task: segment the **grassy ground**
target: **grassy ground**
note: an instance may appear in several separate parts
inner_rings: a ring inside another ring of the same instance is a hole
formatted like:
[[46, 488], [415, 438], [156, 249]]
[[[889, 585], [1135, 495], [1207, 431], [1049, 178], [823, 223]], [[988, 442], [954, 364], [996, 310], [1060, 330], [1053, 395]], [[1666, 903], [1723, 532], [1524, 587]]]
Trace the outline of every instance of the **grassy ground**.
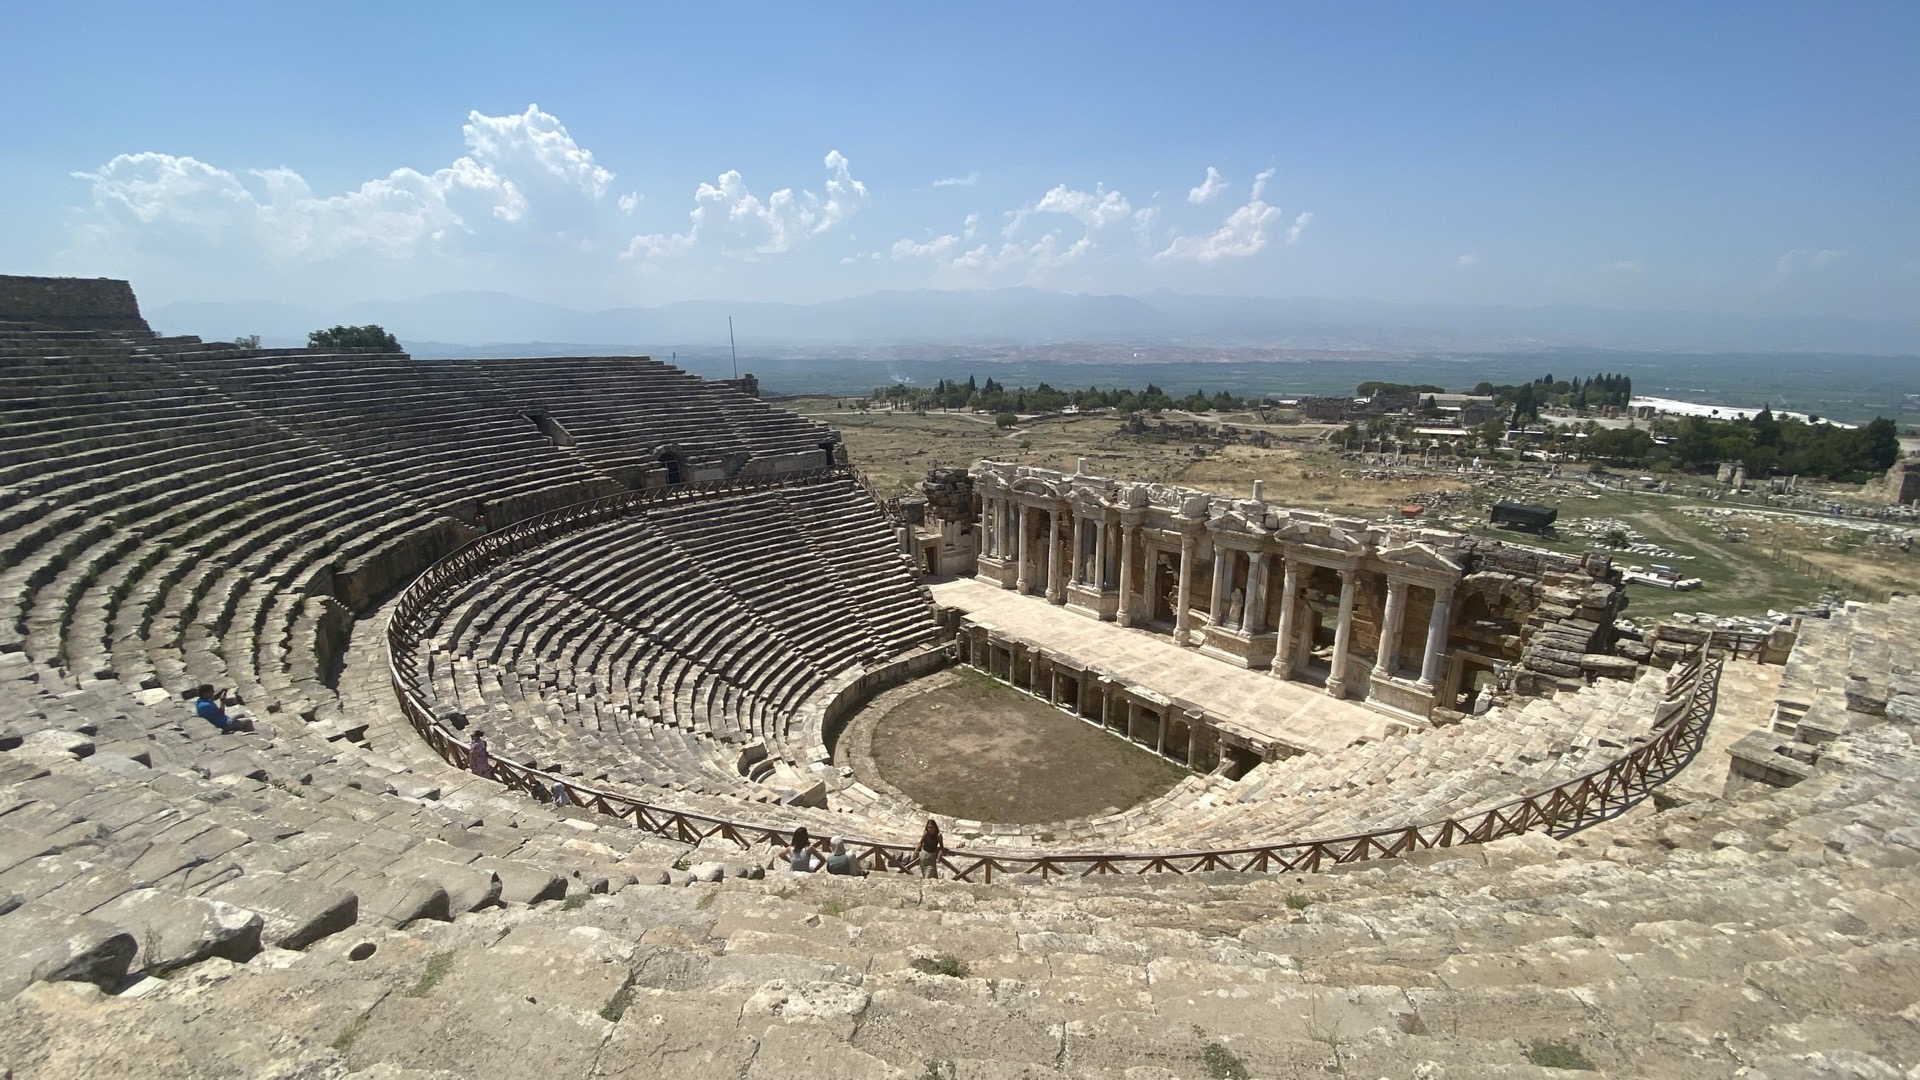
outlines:
[[949, 684], [914, 696], [889, 709], [874, 728], [871, 747], [875, 764], [885, 779], [935, 815], [1008, 823], [1043, 823], [1092, 815], [1108, 809], [1121, 809], [1161, 794], [1186, 775], [1185, 770], [970, 668], [959, 668]]
[[[1886, 545], [1875, 549], [1877, 554], [1822, 551], [1809, 534], [1830, 535], [1837, 530], [1829, 522], [1770, 514], [1756, 522], [1742, 517], [1733, 519], [1749, 534], [1745, 541], [1730, 540], [1699, 511], [1724, 509], [1723, 504], [1671, 496], [1607, 493], [1596, 499], [1581, 495], [1556, 500], [1563, 528], [1582, 518], [1607, 518], [1622, 521], [1651, 542], [1670, 549], [1683, 558], [1666, 558], [1621, 552], [1614, 555], [1617, 564], [1662, 563], [1702, 580], [1702, 588], [1684, 593], [1645, 585], [1629, 585], [1628, 617], [1642, 622], [1679, 612], [1730, 615], [1757, 615], [1805, 604], [1824, 594], [1850, 592], [1833, 583], [1832, 576], [1880, 589], [1914, 589], [1920, 582], [1920, 553], [1906, 554]], [[1576, 554], [1593, 549], [1595, 543], [1585, 536], [1565, 535], [1557, 539], [1517, 534], [1475, 523], [1471, 532]], [[1800, 555], [1827, 572], [1829, 580], [1819, 580], [1803, 572], [1787, 555]]]

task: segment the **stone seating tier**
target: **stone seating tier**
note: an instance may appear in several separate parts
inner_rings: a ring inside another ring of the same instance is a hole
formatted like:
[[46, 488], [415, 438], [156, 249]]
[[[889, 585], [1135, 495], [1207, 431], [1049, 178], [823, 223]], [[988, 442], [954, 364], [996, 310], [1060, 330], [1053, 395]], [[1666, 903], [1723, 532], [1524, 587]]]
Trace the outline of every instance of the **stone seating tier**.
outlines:
[[[131, 966], [178, 962], [184, 938], [212, 957], [113, 999], [78, 981], [31, 987], [0, 1007], [0, 1051], [20, 1076], [100, 1075], [109, 1065], [157, 1076], [253, 1074], [484, 1076], [535, 1046], [543, 1069], [583, 1076], [681, 1075], [690, 1077], [1071, 1075], [1106, 1080], [1183, 1076], [1549, 1077], [1577, 1069], [1660, 1080], [1898, 1076], [1916, 1056], [1916, 894], [1905, 828], [1917, 809], [1912, 741], [1885, 725], [1842, 736], [1821, 775], [1785, 793], [1687, 805], [1556, 841], [1535, 835], [1323, 875], [1278, 878], [1126, 876], [985, 886], [880, 874], [859, 880], [770, 872], [766, 880], [624, 890], [579, 904], [521, 904], [389, 930], [370, 921], [292, 954], [269, 949], [244, 965], [222, 957], [217, 919], [169, 919]], [[288, 838], [310, 864], [391, 839], [381, 828], [339, 834], [260, 793], [205, 785], [235, 831], [312, 830]], [[117, 897], [74, 916], [93, 899], [82, 884], [43, 891], [0, 921], [73, 932], [141, 934], [113, 917], [151, 909]], [[74, 880], [59, 856], [35, 855], [0, 878]], [[309, 808], [316, 817], [363, 794], [346, 788]], [[400, 857], [424, 863], [445, 849], [422, 839]], [[215, 925], [190, 939], [174, 927]]]
[[[257, 356], [177, 338], [0, 332], [0, 691], [0, 836], [11, 881], [0, 889], [0, 928], [96, 926], [108, 901], [126, 908], [135, 969], [179, 963], [134, 914], [216, 927], [219, 954], [244, 959], [263, 944], [297, 946], [347, 926], [450, 917], [483, 902], [615, 887], [672, 859], [675, 848], [623, 829], [612, 847], [592, 839], [607, 826], [578, 811], [548, 812], [477, 778], [436, 767], [427, 775], [373, 753], [364, 741], [368, 710], [341, 700], [331, 670], [349, 639], [354, 614], [335, 599], [338, 576], [393, 555], [427, 529], [455, 528], [443, 514], [527, 492], [562, 501], [619, 488], [589, 463], [521, 425], [477, 367], [467, 369], [464, 389], [446, 389], [409, 360], [375, 354]], [[179, 691], [205, 680], [238, 689], [261, 729], [254, 735], [221, 735], [193, 716]], [[700, 704], [712, 713], [751, 712], [735, 694], [710, 695]], [[3, 913], [23, 897], [31, 907], [17, 920]], [[729, 396], [702, 389], [702, 409]]]
[[733, 493], [652, 508], [564, 535], [513, 558], [447, 596], [429, 617], [422, 639], [431, 650], [421, 659], [437, 701], [487, 730], [498, 752], [570, 775], [598, 776], [618, 788], [725, 796], [748, 803], [786, 800], [821, 783], [810, 765], [820, 734], [793, 726], [802, 706], [839, 672], [867, 667], [932, 642], [931, 601], [890, 546], [891, 527], [847, 480]]

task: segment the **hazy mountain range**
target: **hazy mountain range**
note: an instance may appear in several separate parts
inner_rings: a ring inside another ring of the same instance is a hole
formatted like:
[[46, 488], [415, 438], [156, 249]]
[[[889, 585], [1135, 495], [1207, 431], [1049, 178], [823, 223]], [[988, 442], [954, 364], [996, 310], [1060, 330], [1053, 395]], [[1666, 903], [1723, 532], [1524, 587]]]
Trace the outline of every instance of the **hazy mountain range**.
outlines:
[[703, 301], [586, 311], [495, 292], [449, 292], [407, 300], [374, 300], [329, 311], [268, 302], [185, 302], [157, 305], [145, 314], [157, 331], [216, 339], [258, 333], [268, 345], [304, 344], [307, 331], [336, 324], [380, 323], [415, 350], [428, 355], [518, 343], [572, 344], [603, 353], [616, 346], [638, 352], [727, 347], [727, 317], [732, 316], [743, 352], [776, 346], [958, 344], [1022, 345], [1091, 342], [1335, 350], [1504, 350], [1567, 346], [1660, 350], [1838, 352], [1890, 355], [1920, 354], [1920, 320], [1870, 320], [1795, 315], [1749, 316], [1675, 311], [1420, 305], [1361, 300], [1269, 299], [1154, 292], [1139, 296], [1071, 294], [1026, 288], [971, 291], [891, 291], [813, 304]]

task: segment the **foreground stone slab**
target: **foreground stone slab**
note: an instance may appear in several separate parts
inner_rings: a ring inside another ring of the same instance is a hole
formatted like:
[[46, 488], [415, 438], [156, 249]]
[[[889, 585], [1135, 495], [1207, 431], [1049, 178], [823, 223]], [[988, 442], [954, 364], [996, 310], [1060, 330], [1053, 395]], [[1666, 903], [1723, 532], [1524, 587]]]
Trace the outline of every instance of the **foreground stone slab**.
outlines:
[[500, 898], [503, 902], [530, 904], [546, 900], [564, 899], [567, 892], [567, 880], [563, 875], [511, 860], [483, 856], [472, 864], [477, 868], [491, 871], [498, 876], [501, 887]]
[[30, 902], [0, 917], [0, 1000], [11, 998], [38, 981], [83, 981], [107, 989], [116, 988], [125, 978], [138, 946], [134, 937], [119, 926], [85, 916], [63, 912]]
[[351, 927], [358, 919], [358, 898], [355, 893], [342, 889], [317, 886], [277, 873], [258, 870], [212, 890], [209, 897], [257, 912], [265, 919], [261, 936], [263, 943], [290, 950], [300, 950], [323, 938]]
[[264, 919], [258, 914], [226, 903], [151, 889], [143, 889], [125, 894], [89, 913], [91, 917], [121, 926], [136, 934], [141, 948], [136, 969], [154, 975], [162, 975], [213, 956], [244, 964], [260, 951]]
[[345, 882], [360, 898], [359, 917], [361, 921], [399, 929], [421, 919], [445, 922], [453, 918], [448, 891], [433, 882], [419, 879], [368, 875], [356, 875]]
[[[446, 892], [450, 911], [455, 914], [468, 913], [491, 905], [501, 900], [502, 880], [491, 871], [429, 854], [424, 843], [387, 867], [384, 872], [389, 876], [411, 878], [430, 883]], [[440, 845], [445, 850], [458, 851], [445, 845]]]

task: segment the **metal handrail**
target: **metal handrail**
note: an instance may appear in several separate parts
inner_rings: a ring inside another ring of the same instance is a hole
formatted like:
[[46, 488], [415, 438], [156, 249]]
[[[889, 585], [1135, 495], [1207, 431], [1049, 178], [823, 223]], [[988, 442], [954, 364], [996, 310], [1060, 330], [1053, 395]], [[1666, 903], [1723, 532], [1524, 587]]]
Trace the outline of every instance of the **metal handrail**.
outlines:
[[[1037, 875], [1042, 879], [1123, 873], [1303, 872], [1539, 831], [1560, 837], [1621, 814], [1685, 767], [1698, 748], [1713, 714], [1722, 659], [1715, 656], [1713, 634], [1674, 665], [1652, 734], [1621, 757], [1547, 789], [1462, 816], [1342, 836], [1228, 848], [1153, 852], [1086, 852], [999, 855], [948, 849], [939, 863], [956, 879], [990, 882], [999, 875]], [[474, 540], [432, 565], [402, 592], [387, 631], [390, 678], [403, 713], [429, 746], [453, 767], [470, 769], [468, 748], [458, 733], [434, 716], [422, 682], [417, 653], [424, 629], [420, 616], [451, 591], [472, 582], [499, 563], [564, 535], [646, 507], [692, 501], [735, 492], [857, 478], [847, 465], [791, 473], [702, 481], [622, 493], [537, 514]], [[532, 794], [564, 787], [574, 805], [689, 845], [717, 836], [747, 847], [787, 845], [793, 830], [662, 806], [512, 762], [503, 756], [492, 760], [493, 778], [510, 789]], [[904, 865], [917, 854], [914, 845], [847, 838], [867, 866]]]

